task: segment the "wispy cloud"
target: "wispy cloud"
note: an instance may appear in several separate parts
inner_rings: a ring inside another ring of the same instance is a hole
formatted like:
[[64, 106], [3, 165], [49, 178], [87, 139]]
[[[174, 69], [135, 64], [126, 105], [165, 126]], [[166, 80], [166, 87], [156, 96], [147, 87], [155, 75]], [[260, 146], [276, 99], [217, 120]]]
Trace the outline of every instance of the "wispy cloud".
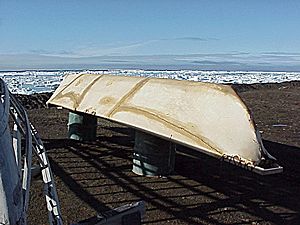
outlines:
[[193, 61], [190, 63], [194, 63], [204, 65], [216, 65], [220, 66], [221, 65], [226, 66], [224, 65], [229, 66], [244, 66], [247, 64], [238, 62], [226, 61], [215, 61], [203, 60], [201, 61]]
[[51, 52], [43, 49], [33, 49], [29, 51], [30, 53], [35, 54], [51, 54]]
[[264, 52], [262, 54], [266, 55], [270, 55], [285, 56], [300, 56], [300, 53], [294, 52]]
[[[127, 53], [132, 50], [149, 45], [153, 43], [158, 42], [158, 40], [149, 40], [145, 41], [137, 42], [125, 44], [118, 46], [106, 48], [92, 49], [85, 49], [85, 50], [80, 52], [80, 53], [84, 53], [87, 56], [92, 53], [94, 54], [91, 54], [95, 56], [104, 55], [123, 55]], [[93, 51], [95, 52], [92, 52]]]
[[[177, 54], [139, 55], [116, 55], [86, 56], [82, 57], [74, 56], [62, 57], [61, 55], [72, 53], [70, 52], [59, 51], [60, 55], [49, 55], [49, 51], [38, 50], [34, 50], [29, 54], [0, 54], [0, 69], [45, 69], [81, 69], [79, 68], [88, 69], [124, 68], [158, 69], [193, 69], [216, 70], [261, 70], [270, 71], [275, 70], [300, 71], [300, 62], [298, 54], [294, 54], [297, 56], [269, 54], [261, 53], [236, 52], [185, 54]], [[133, 44], [133, 46], [142, 44], [142, 42]], [[124, 46], [124, 48], [129, 47], [130, 49], [131, 45]]]
[[169, 38], [159, 39], [157, 40], [168, 41], [195, 41], [199, 42], [200, 40], [200, 42], [211, 41], [216, 41], [220, 39], [215, 38], [211, 38], [195, 37], [177, 37], [175, 38]]
[[50, 56], [69, 57], [94, 57], [98, 56], [119, 55], [137, 55], [140, 49], [146, 48], [151, 49], [152, 46], [165, 45], [164, 42], [184, 41], [191, 42], [200, 42], [215, 41], [219, 39], [213, 38], [209, 38], [195, 37], [189, 36], [187, 37], [163, 38], [140, 41], [128, 43], [124, 42], [101, 45], [94, 43], [89, 43], [82, 45], [76, 46], [72, 49], [68, 50], [52, 51], [39, 49], [37, 50], [33, 50], [29, 53], [33, 53]]
[[33, 49], [29, 51], [29, 54], [34, 54], [46, 56], [55, 56], [59, 57], [68, 56], [74, 56], [76, 53], [72, 51], [64, 50], [53, 51], [42, 49]]
[[75, 58], [88, 57], [106, 56], [111, 55], [125, 55], [130, 52], [141, 47], [146, 46], [152, 43], [158, 42], [158, 40], [149, 40], [147, 41], [136, 42], [130, 43], [126, 43], [115, 45], [116, 44], [99, 45], [94, 43], [90, 43], [82, 45], [76, 46], [71, 50], [67, 50], [53, 51], [39, 49], [37, 50], [31, 50], [30, 53], [34, 53], [43, 55], [48, 56], [53, 56], [70, 58], [75, 57]]
[[295, 64], [295, 63], [299, 64], [300, 62], [300, 53], [294, 52], [263, 52], [260, 56], [260, 58], [264, 61], [266, 61], [272, 63], [286, 63], [291, 64], [291, 63]]

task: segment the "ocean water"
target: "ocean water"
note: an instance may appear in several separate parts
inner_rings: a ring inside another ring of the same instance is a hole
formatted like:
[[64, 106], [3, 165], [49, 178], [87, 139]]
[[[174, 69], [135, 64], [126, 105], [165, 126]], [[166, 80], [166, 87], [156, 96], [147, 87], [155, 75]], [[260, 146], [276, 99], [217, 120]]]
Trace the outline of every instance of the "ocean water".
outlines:
[[98, 70], [96, 71], [28, 71], [14, 72], [10, 71], [6, 72], [0, 72], [0, 78], [4, 80], [12, 93], [25, 94], [29, 94], [47, 92], [53, 92], [59, 85], [65, 75], [72, 73], [108, 74], [119, 75], [134, 76], [151, 77], [184, 80], [189, 80], [203, 82], [230, 84], [241, 84], [264, 83], [279, 83], [289, 81], [300, 81], [300, 72], [274, 72], [230, 71], [210, 71], [188, 70], [171, 70], [161, 71], [157, 70], [153, 71], [147, 70]]

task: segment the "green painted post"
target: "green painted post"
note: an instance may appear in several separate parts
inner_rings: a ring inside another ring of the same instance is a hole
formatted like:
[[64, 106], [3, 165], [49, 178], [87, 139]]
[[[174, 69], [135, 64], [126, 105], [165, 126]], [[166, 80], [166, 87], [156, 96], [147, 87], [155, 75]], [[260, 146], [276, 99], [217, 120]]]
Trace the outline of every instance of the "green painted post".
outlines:
[[68, 138], [81, 141], [95, 141], [96, 139], [97, 119], [95, 116], [83, 113], [77, 112], [69, 112], [68, 133]]
[[173, 172], [175, 163], [175, 153], [176, 145], [169, 141], [164, 140], [155, 136], [138, 131], [136, 131], [135, 136], [135, 140], [133, 160], [133, 167], [132, 171], [138, 175], [153, 176], [163, 176], [168, 175]]

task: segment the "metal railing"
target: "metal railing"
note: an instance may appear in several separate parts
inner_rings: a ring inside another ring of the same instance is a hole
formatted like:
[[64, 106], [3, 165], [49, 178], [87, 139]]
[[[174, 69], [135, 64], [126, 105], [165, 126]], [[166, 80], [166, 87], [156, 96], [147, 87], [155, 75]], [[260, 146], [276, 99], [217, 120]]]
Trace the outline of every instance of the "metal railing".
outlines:
[[[27, 115], [26, 111], [23, 107], [17, 100], [13, 94], [9, 93], [10, 103], [10, 114], [14, 122], [13, 145], [15, 153], [17, 165], [22, 169], [23, 173], [22, 177], [23, 201], [23, 223], [26, 224], [26, 218], [29, 201], [29, 193], [31, 177], [32, 159], [32, 153], [34, 153], [38, 160], [41, 170], [44, 186], [46, 202], [49, 216], [49, 220], [50, 224], [57, 225], [62, 225], [62, 220], [58, 198], [52, 173], [47, 155], [42, 141], [37, 131], [34, 127], [30, 122]], [[22, 152], [21, 140], [22, 136], [25, 140], [24, 152]]]
[[[13, 128], [12, 143], [19, 174], [22, 174], [21, 178], [22, 188], [22, 198], [19, 200], [23, 202], [22, 215], [18, 224], [27, 225], [27, 213], [29, 202], [29, 197], [32, 168], [32, 160], [33, 154], [37, 157], [42, 175], [44, 186], [44, 191], [47, 208], [48, 209], [49, 223], [53, 225], [63, 225], [59, 202], [53, 176], [44, 145], [36, 129], [30, 122], [26, 111], [22, 105], [18, 101], [14, 95], [10, 93], [4, 84], [6, 94], [8, 95], [9, 103], [9, 107], [10, 115], [13, 121]], [[143, 200], [135, 203], [129, 204], [104, 212], [98, 212], [97, 216], [88, 219], [75, 224], [78, 225], [90, 224], [98, 225], [102, 224], [111, 225], [122, 225], [141, 224], [141, 219], [145, 212], [145, 206]]]

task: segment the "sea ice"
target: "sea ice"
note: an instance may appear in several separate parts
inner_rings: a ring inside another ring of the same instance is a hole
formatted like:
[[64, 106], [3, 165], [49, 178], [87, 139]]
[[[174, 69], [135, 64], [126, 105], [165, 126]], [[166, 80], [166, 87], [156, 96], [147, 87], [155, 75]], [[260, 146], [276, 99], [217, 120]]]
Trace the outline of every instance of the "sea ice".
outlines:
[[51, 92], [56, 89], [66, 74], [73, 73], [107, 74], [131, 76], [135, 76], [152, 77], [184, 80], [228, 84], [241, 84], [264, 83], [279, 83], [289, 81], [300, 81], [300, 72], [271, 72], [237, 71], [211, 71], [189, 70], [135, 70], [121, 70], [96, 70], [88, 71], [90, 70], [82, 71], [40, 71], [0, 72], [0, 77], [7, 83], [9, 88], [12, 93], [27, 94], [47, 92]]

